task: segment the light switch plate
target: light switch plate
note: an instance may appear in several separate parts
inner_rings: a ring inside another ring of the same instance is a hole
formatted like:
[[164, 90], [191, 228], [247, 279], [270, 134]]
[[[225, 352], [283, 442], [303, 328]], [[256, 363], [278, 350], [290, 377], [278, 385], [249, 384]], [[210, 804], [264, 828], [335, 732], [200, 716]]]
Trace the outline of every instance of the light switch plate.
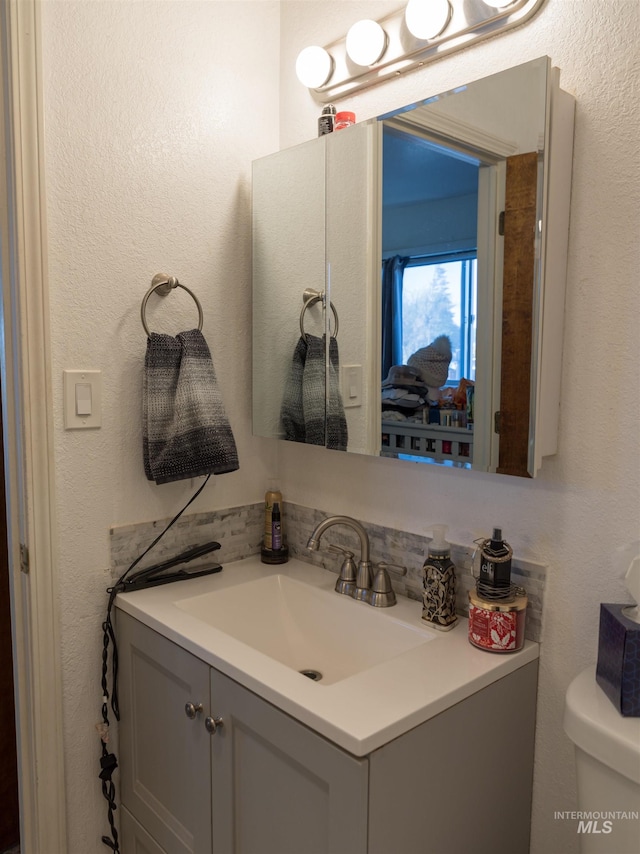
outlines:
[[[64, 429], [88, 429], [101, 427], [101, 390], [101, 370], [63, 370], [64, 412]], [[86, 413], [90, 410], [88, 414], [78, 414], [78, 412]]]
[[341, 384], [341, 391], [344, 408], [357, 407], [362, 406], [363, 385], [363, 376], [362, 365], [342, 365]]

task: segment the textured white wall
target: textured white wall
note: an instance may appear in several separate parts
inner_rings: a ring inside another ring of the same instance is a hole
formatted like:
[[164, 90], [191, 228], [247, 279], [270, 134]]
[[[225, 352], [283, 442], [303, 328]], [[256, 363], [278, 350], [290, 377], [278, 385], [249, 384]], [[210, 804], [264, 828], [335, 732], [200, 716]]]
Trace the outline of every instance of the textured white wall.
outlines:
[[[619, 549], [639, 539], [640, 483], [638, 413], [640, 346], [637, 331], [640, 297], [637, 285], [640, 177], [638, 168], [640, 113], [638, 101], [640, 6], [632, 0], [548, 0], [536, 18], [522, 27], [340, 102], [338, 108], [354, 109], [359, 121], [545, 54], [562, 70], [561, 84], [577, 101], [564, 360], [562, 366], [562, 404], [558, 455], [545, 461], [541, 476], [535, 481], [354, 456], [330, 458], [331, 452], [287, 445], [280, 450], [283, 491], [293, 501], [418, 533], [434, 522], [448, 523], [452, 540], [466, 544], [500, 524], [517, 553], [549, 564], [545, 633], [541, 661], [532, 850], [536, 854], [567, 854], [578, 850], [574, 826], [553, 819], [553, 811], [575, 808], [573, 751], [562, 729], [564, 693], [573, 676], [596, 658], [599, 602], [627, 601], [622, 581], [623, 563]], [[282, 3], [281, 64], [281, 148], [314, 136], [318, 106], [294, 77], [296, 53], [307, 44], [326, 44], [345, 34], [350, 24], [363, 17], [380, 18], [400, 2], [309, 2]]]
[[[250, 209], [251, 161], [278, 148], [277, 125], [279, 14], [277, 2], [47, 2], [43, 4], [43, 65], [53, 371], [56, 406], [55, 446], [67, 791], [69, 854], [89, 854], [105, 850], [99, 838], [108, 828], [98, 778], [99, 741], [93, 725], [100, 719], [101, 626], [109, 577], [108, 529], [112, 525], [172, 517], [197, 487], [189, 482], [159, 486], [145, 480], [141, 455], [141, 379], [146, 340], [139, 318], [140, 302], [156, 271], [175, 275], [198, 294], [204, 310], [204, 332], [211, 349], [227, 411], [238, 444], [240, 471], [213, 479], [192, 508], [199, 511], [253, 502], [263, 495], [274, 444], [251, 438], [250, 407], [251, 230]], [[103, 371], [103, 423], [99, 431], [64, 432], [62, 413], [62, 369], [95, 368]], [[181, 290], [163, 301], [151, 296], [148, 315], [156, 328], [173, 334], [195, 325], [197, 314], [188, 296]]]
[[[562, 68], [562, 84], [578, 101], [560, 449], [535, 482], [341, 455], [335, 461], [323, 451], [250, 438], [250, 164], [253, 159], [315, 136], [318, 107], [293, 77], [293, 62], [301, 46], [342, 36], [352, 21], [398, 8], [396, 1], [282, 3], [285, 29], [280, 34], [277, 1], [84, 2], [43, 3], [43, 55], [53, 366], [56, 397], [55, 447], [68, 813], [71, 854], [98, 854], [107, 824], [97, 778], [99, 747], [93, 725], [99, 718], [100, 624], [108, 581], [108, 526], [171, 516], [193, 491], [188, 483], [157, 487], [145, 480], [140, 457], [140, 383], [145, 340], [139, 318], [139, 303], [155, 271], [174, 274], [196, 290], [204, 307], [206, 335], [240, 452], [241, 471], [213, 481], [193, 507], [199, 511], [259, 500], [278, 453], [281, 458], [287, 499], [418, 532], [429, 522], [448, 522], [453, 540], [466, 543], [500, 523], [519, 554], [550, 563], [550, 572], [541, 678], [533, 849], [536, 854], [564, 854], [576, 848], [573, 834], [553, 819], [553, 810], [572, 806], [572, 753], [561, 727], [563, 692], [576, 671], [595, 659], [598, 602], [624, 600], [615, 546], [638, 538], [637, 324], [638, 214], [638, 7], [634, 0], [550, 0], [531, 24], [350, 99], [360, 119], [546, 53]], [[103, 426], [99, 431], [64, 432], [62, 422], [61, 370], [82, 367], [104, 370]], [[193, 307], [174, 293], [157, 311], [172, 332], [193, 323]], [[279, 68], [283, 76], [278, 129]]]

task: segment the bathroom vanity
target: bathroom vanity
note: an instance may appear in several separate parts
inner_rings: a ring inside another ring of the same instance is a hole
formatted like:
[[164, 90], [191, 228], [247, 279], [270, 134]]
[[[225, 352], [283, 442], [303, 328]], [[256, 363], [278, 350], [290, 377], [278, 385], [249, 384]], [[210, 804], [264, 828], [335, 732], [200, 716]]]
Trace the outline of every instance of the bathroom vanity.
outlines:
[[[121, 835], [123, 852], [246, 854], [430, 854], [476, 850], [512, 854], [528, 852], [537, 675], [538, 646], [528, 641], [519, 653], [501, 656], [484, 653], [467, 644], [465, 619], [450, 632], [439, 633], [422, 623], [420, 603], [401, 597], [393, 608], [378, 609], [333, 592], [336, 575], [296, 560], [271, 568], [251, 558], [227, 565], [221, 574], [119, 596], [116, 628], [119, 654]], [[298, 672], [303, 661], [324, 674], [317, 683]]]

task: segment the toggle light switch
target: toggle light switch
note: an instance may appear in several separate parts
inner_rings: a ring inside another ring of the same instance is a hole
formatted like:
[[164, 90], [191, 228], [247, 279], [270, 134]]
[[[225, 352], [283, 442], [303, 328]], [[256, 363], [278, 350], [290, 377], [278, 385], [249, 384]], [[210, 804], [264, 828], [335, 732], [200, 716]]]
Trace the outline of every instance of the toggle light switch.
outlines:
[[91, 385], [88, 383], [75, 383], [76, 416], [90, 416], [92, 413], [92, 402]]
[[64, 411], [64, 423], [65, 429], [78, 429], [99, 428], [101, 424], [101, 370], [63, 370]]

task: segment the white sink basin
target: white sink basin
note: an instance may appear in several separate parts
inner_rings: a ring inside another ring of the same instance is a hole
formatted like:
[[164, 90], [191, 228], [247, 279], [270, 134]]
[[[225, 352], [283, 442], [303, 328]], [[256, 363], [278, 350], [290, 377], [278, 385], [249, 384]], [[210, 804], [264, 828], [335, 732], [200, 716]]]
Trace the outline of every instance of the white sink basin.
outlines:
[[176, 601], [176, 607], [300, 673], [306, 671], [310, 679], [317, 679], [317, 685], [330, 685], [361, 672], [432, 640], [434, 636], [389, 618], [373, 607], [340, 594], [325, 591], [283, 574], [276, 574], [227, 588]]
[[[526, 640], [523, 650], [506, 655], [487, 654], [468, 643], [466, 619], [447, 632], [434, 632], [421, 618], [421, 603], [399, 595], [396, 606], [378, 609], [335, 592], [336, 574], [294, 558], [282, 566], [265, 565], [257, 555], [226, 565], [221, 573], [117, 595], [116, 606], [356, 756], [364, 756], [538, 656], [538, 646]], [[306, 669], [321, 671], [323, 680], [315, 682], [297, 672]]]

